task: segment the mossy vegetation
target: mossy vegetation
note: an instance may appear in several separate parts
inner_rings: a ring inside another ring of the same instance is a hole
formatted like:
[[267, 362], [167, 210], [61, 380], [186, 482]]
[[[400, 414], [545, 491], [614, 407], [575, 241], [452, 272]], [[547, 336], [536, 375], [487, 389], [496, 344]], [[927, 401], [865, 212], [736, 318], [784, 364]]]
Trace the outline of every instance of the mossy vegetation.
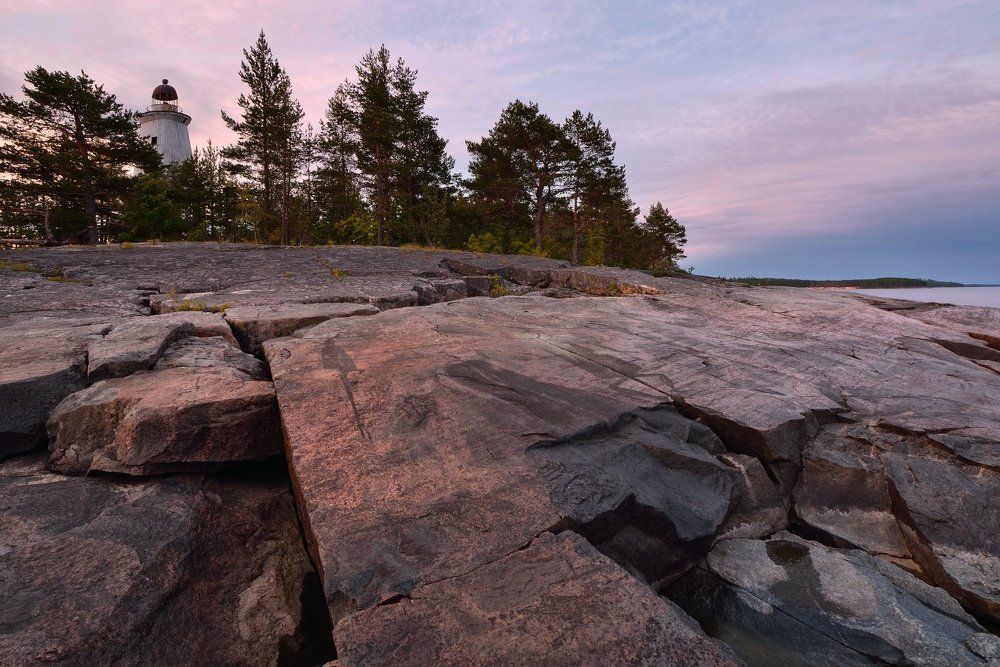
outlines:
[[12, 262], [0, 261], [0, 270], [3, 270], [19, 272], [26, 272], [39, 273], [41, 270], [33, 264], [25, 262]]
[[490, 275], [491, 283], [489, 294], [490, 298], [495, 298], [512, 295], [511, 293], [500, 276], [496, 275]]

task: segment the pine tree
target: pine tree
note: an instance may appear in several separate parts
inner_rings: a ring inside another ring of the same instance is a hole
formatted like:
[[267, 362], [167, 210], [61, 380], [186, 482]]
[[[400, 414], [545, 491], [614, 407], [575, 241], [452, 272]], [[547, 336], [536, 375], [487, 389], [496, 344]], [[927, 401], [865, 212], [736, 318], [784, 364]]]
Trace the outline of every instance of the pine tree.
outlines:
[[360, 177], [357, 165], [358, 138], [357, 125], [349, 96], [349, 82], [340, 85], [329, 101], [316, 143], [318, 165], [314, 181], [314, 188], [318, 213], [318, 223], [322, 230], [317, 230], [319, 241], [349, 242], [349, 238], [340, 237], [337, 233], [336, 223], [347, 219], [362, 209], [362, 204], [359, 181]]
[[467, 145], [471, 158], [469, 167], [470, 177], [466, 184], [488, 217], [499, 218], [509, 227], [521, 227], [527, 213], [536, 251], [542, 252], [547, 210], [563, 192], [563, 179], [568, 168], [572, 147], [562, 127], [540, 111], [536, 103], [526, 103], [516, 100], [507, 106], [488, 135], [478, 142], [468, 141]]
[[650, 207], [650, 211], [645, 217], [645, 231], [649, 238], [649, 246], [651, 250], [650, 267], [655, 266], [667, 270], [676, 268], [677, 261], [684, 258], [683, 247], [686, 243], [686, 229], [669, 212], [659, 201]]
[[288, 240], [288, 214], [292, 185], [299, 162], [302, 110], [298, 101], [293, 98], [290, 79], [273, 54], [262, 30], [253, 48], [244, 49], [239, 78], [249, 87], [248, 93], [241, 94], [236, 103], [242, 110], [240, 120], [235, 119], [223, 111], [222, 118], [230, 129], [239, 135], [238, 143], [223, 150], [223, 154], [232, 172], [247, 179], [253, 186], [260, 210], [258, 240], [270, 242], [275, 226], [279, 227], [277, 240], [285, 244]]
[[47, 228], [51, 210], [56, 209], [55, 220], [63, 223], [63, 231], [75, 236], [84, 236], [94, 244], [98, 238], [98, 214], [108, 217], [117, 209], [123, 196], [136, 180], [131, 174], [138, 170], [153, 172], [160, 168], [160, 156], [151, 145], [140, 139], [135, 114], [124, 107], [84, 72], [77, 75], [37, 67], [25, 74], [24, 101], [15, 100], [12, 96], [0, 93], [0, 173], [5, 173], [23, 201], [33, 201], [44, 214]]
[[330, 100], [319, 138], [321, 165], [317, 175], [317, 185], [327, 216], [362, 220], [362, 204], [366, 204], [375, 222], [375, 242], [379, 244], [412, 241], [431, 243], [442, 234], [441, 205], [447, 206], [453, 198], [452, 179], [453, 160], [446, 152], [446, 141], [437, 133], [437, 119], [425, 113], [427, 92], [415, 90], [417, 73], [398, 58], [394, 63], [384, 44], [378, 51], [370, 50], [356, 68], [357, 81], [345, 81]]
[[[572, 221], [572, 238], [571, 263], [579, 264], [579, 245], [583, 232], [596, 224], [603, 210], [629, 199], [624, 167], [614, 163], [615, 144], [608, 130], [589, 113], [585, 115], [577, 109], [562, 125], [570, 143], [569, 163], [566, 175], [566, 189]], [[593, 263], [596, 250], [592, 249], [589, 253], [588, 261]]]

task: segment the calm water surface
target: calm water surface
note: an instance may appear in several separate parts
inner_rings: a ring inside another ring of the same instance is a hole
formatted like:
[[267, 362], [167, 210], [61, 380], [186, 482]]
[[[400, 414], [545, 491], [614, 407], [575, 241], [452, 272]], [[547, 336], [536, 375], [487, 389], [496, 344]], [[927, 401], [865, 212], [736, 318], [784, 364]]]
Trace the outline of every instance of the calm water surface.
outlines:
[[852, 290], [854, 292], [883, 297], [959, 305], [986, 306], [1000, 308], [1000, 287], [940, 287], [937, 288], [866, 289]]

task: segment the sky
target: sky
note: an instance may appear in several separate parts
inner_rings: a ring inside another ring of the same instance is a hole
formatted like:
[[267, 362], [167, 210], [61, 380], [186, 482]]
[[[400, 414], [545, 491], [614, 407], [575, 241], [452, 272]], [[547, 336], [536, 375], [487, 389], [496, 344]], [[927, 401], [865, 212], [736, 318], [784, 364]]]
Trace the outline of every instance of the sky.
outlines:
[[577, 108], [592, 112], [613, 132], [634, 200], [645, 210], [659, 200], [688, 228], [686, 265], [708, 275], [846, 278], [898, 275], [977, 283], [1000, 283], [1000, 0], [713, 0], [599, 2], [307, 0], [297, 2], [0, 0], [0, 90], [16, 92], [26, 71], [36, 66], [88, 73], [129, 107], [143, 109], [160, 78], [170, 78], [191, 121], [192, 143], [224, 145], [233, 140], [220, 118], [221, 108], [233, 113], [242, 85], [237, 75], [242, 52], [263, 28], [311, 122], [317, 125], [330, 95], [368, 49], [384, 44], [419, 72], [418, 87], [430, 92], [427, 105], [461, 170], [467, 164], [466, 140], [483, 137], [511, 99], [534, 100], [557, 121]]

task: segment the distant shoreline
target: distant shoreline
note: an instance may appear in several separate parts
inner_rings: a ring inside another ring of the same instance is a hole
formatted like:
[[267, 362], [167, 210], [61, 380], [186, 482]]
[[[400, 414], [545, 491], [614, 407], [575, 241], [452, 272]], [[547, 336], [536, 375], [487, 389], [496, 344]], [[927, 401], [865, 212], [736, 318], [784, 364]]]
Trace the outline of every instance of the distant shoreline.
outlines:
[[757, 286], [810, 287], [848, 289], [883, 289], [979, 287], [995, 287], [999, 285], [983, 284], [966, 284], [955, 282], [938, 281], [929, 279], [890, 277], [863, 279], [823, 280], [759, 277], [722, 277], [723, 280]]

